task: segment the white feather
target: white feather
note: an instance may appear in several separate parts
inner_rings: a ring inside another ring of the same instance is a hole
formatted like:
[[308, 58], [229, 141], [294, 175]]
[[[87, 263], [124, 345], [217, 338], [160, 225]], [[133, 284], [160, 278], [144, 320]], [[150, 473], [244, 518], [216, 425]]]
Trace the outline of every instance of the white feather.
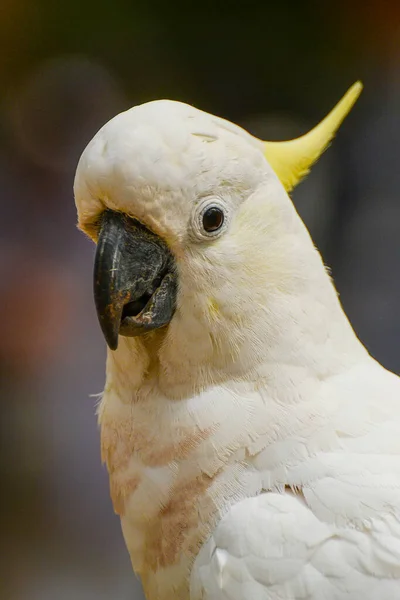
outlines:
[[[375, 600], [400, 598], [400, 380], [372, 360], [355, 335], [344, 314], [324, 266], [292, 204], [254, 139], [234, 126], [180, 103], [161, 101], [137, 107], [116, 117], [101, 129], [82, 155], [74, 183], [80, 226], [96, 239], [97, 218], [105, 208], [122, 211], [138, 219], [166, 240], [175, 256], [179, 280], [177, 310], [168, 328], [143, 338], [120, 338], [118, 351], [108, 354], [106, 387], [99, 411], [103, 442], [103, 453], [109, 469], [114, 504], [121, 517], [123, 531], [135, 570], [141, 575], [149, 600], [188, 600], [190, 572], [192, 580], [191, 600]], [[221, 236], [204, 242], [196, 229], [196, 210], [207, 198], [217, 198], [226, 211], [227, 228]]]

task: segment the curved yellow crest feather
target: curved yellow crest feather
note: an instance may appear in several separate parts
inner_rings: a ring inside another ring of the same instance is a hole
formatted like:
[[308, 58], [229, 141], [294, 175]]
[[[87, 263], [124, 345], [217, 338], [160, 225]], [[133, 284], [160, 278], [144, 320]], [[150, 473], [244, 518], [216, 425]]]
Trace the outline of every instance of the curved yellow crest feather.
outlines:
[[292, 190], [308, 173], [311, 167], [327, 147], [344, 119], [350, 111], [363, 89], [362, 83], [358, 81], [350, 88], [344, 96], [328, 115], [312, 130], [299, 138], [288, 141], [278, 142], [264, 142], [264, 155], [288, 192]]

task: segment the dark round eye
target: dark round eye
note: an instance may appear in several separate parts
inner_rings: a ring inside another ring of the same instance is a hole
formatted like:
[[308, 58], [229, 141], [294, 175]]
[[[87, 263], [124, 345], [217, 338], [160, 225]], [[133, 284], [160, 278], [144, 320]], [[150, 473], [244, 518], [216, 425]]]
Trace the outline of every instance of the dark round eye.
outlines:
[[202, 219], [203, 227], [206, 232], [211, 233], [219, 230], [222, 226], [224, 222], [224, 213], [220, 208], [216, 207], [209, 207], [204, 213]]

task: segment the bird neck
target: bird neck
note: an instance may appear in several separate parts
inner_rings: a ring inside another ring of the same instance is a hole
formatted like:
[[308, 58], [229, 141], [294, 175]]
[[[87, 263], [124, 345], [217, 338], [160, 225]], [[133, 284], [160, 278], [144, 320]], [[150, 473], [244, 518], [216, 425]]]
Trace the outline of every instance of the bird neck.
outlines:
[[[210, 319], [210, 301], [200, 294], [195, 298], [192, 291], [187, 299], [183, 299], [182, 304], [197, 307], [198, 315], [181, 312], [178, 322], [163, 334], [162, 342], [155, 346], [155, 341], [144, 343], [151, 357], [156, 357], [152, 352], [156, 347], [157, 355], [159, 385], [166, 395], [177, 398], [189, 397], [213, 385], [223, 384], [233, 380], [257, 380], [261, 372], [265, 378], [279, 379], [279, 385], [286, 387], [290, 381], [295, 385], [292, 372], [307, 372], [310, 376], [322, 379], [346, 369], [366, 355], [366, 351], [356, 336], [341, 306], [335, 289], [317, 252], [312, 250], [317, 273], [308, 272], [296, 289], [279, 289], [266, 291], [264, 301], [259, 299], [249, 310], [251, 299], [246, 302], [248, 307], [240, 315], [240, 306], [236, 313], [224, 308], [220, 302], [215, 301], [218, 312], [214, 319]], [[253, 293], [249, 286], [249, 297]]]

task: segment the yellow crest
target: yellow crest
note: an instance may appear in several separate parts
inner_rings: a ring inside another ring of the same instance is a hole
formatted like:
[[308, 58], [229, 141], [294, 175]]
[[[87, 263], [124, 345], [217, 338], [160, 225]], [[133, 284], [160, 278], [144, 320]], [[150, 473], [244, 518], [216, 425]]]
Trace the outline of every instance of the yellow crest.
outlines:
[[344, 96], [328, 115], [312, 130], [299, 138], [288, 141], [276, 142], [264, 142], [264, 155], [288, 192], [292, 190], [308, 173], [311, 167], [317, 160], [328, 146], [342, 122], [350, 111], [360, 94], [363, 87], [359, 80], [350, 88]]

